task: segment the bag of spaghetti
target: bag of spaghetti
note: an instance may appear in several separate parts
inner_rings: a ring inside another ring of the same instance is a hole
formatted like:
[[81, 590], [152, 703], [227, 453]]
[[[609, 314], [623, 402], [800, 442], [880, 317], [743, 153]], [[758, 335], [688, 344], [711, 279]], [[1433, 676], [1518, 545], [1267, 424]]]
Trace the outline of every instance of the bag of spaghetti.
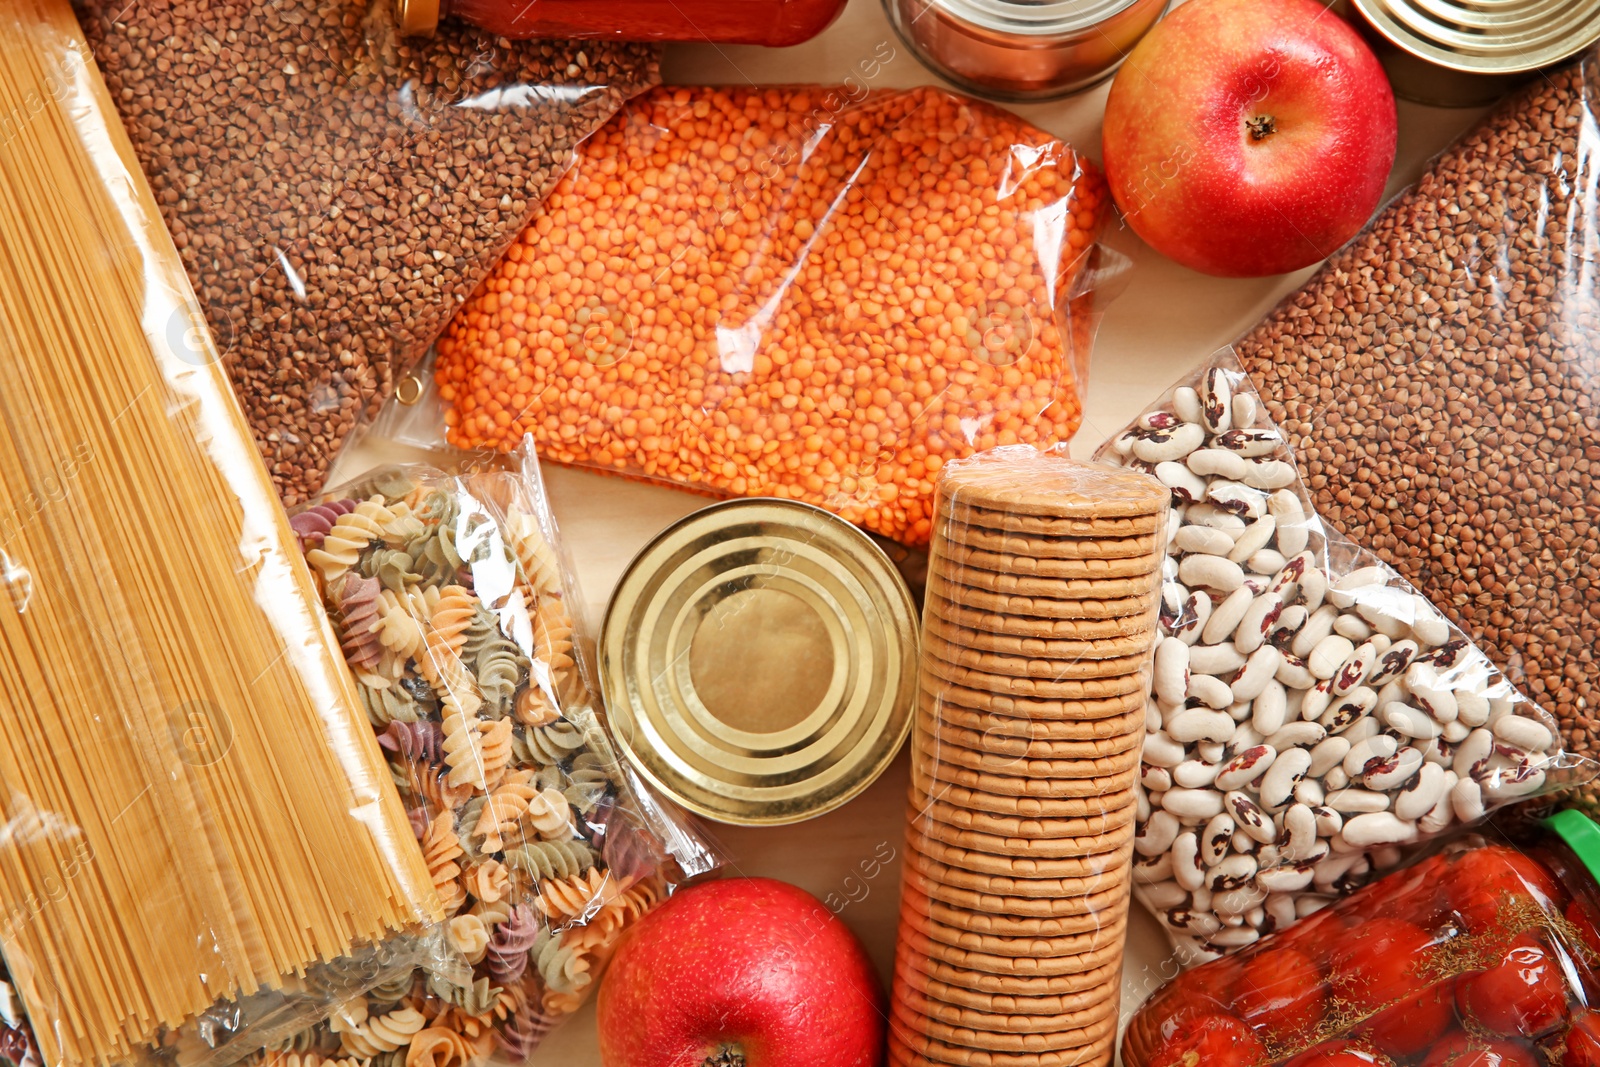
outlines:
[[713, 870], [718, 861], [697, 837], [663, 811], [616, 759], [597, 716], [599, 706], [581, 647], [578, 601], [530, 443], [517, 456], [451, 474], [425, 466], [387, 467], [341, 488], [292, 518], [341, 641], [372, 728], [384, 752], [446, 912], [447, 939], [471, 969], [463, 976], [423, 967], [380, 986], [262, 1056], [267, 1062], [392, 1056], [409, 1064], [474, 1064], [495, 1055], [521, 1062], [556, 1022], [582, 1004], [623, 933], [686, 879]]

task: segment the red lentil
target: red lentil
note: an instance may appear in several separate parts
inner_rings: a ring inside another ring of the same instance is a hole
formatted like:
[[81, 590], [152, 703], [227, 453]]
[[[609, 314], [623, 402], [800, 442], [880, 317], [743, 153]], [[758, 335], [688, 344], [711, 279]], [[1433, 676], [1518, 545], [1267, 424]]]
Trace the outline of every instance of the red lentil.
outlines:
[[875, 95], [852, 105], [828, 89], [669, 89], [643, 96], [586, 143], [577, 165], [440, 339], [437, 376], [454, 445], [508, 449], [532, 432], [544, 457], [687, 486], [718, 495], [764, 495], [810, 500], [885, 536], [917, 545], [928, 540], [934, 478], [945, 460], [1011, 442], [1048, 445], [1069, 439], [1082, 418], [1077, 377], [1090, 337], [1091, 296], [1075, 291], [1105, 217], [1102, 177], [1084, 157], [1005, 112], [933, 88]]

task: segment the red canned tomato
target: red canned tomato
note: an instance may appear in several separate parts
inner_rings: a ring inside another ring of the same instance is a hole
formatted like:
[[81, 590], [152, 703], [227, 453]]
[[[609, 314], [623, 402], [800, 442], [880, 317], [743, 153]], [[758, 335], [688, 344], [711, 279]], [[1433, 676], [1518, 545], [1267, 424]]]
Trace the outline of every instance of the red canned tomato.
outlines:
[[1350, 894], [1310, 921], [1266, 937], [1240, 953], [1186, 972], [1157, 993], [1134, 1017], [1123, 1040], [1124, 1067], [1538, 1067], [1600, 1067], [1600, 827], [1580, 813], [1568, 810], [1548, 820], [1533, 844], [1521, 850], [1498, 844], [1459, 845]]

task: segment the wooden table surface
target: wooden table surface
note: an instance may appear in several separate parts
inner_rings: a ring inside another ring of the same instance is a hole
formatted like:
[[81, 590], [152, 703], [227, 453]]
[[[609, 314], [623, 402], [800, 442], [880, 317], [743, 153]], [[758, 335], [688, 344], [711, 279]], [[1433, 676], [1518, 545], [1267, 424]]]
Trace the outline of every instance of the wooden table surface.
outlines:
[[[1127, 281], [1107, 306], [1094, 351], [1085, 419], [1072, 450], [1084, 458], [1177, 378], [1247, 329], [1311, 272], [1256, 280], [1220, 280], [1193, 273], [1159, 257], [1128, 231], [1113, 225], [1104, 240], [1128, 259]], [[800, 825], [780, 829], [710, 828], [736, 874], [772, 876], [844, 903], [840, 916], [863, 938], [886, 981], [891, 972], [897, 911], [898, 867], [893, 863], [869, 880], [874, 858], [901, 848], [908, 767], [905, 753], [866, 793], [837, 812]], [[852, 0], [840, 20], [813, 42], [789, 50], [703, 44], [668, 46], [664, 79], [678, 84], [774, 84], [840, 81], [865, 59], [892, 54], [871, 84], [875, 87], [903, 87], [938, 82], [894, 36], [878, 0]], [[616, 579], [635, 552], [667, 524], [707, 503], [695, 495], [548, 466], [545, 471], [566, 545], [577, 567], [591, 626], [596, 629]], [[1426, 161], [1469, 125], [1479, 112], [1428, 108], [1400, 102], [1400, 154], [1390, 193], [1416, 178]], [[1164, 936], [1153, 919], [1135, 906], [1124, 972], [1124, 1017], [1175, 972]], [[1015, 107], [1026, 118], [1098, 159], [1106, 85], [1063, 101]], [[546, 1041], [531, 1061], [532, 1067], [599, 1067], [592, 1002]], [[409, 454], [375, 435], [341, 466], [341, 474]]]

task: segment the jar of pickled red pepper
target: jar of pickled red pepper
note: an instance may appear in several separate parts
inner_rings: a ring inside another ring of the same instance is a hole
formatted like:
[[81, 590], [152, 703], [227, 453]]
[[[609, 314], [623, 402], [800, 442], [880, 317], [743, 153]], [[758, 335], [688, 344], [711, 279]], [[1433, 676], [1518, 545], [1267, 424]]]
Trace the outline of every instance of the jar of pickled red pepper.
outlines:
[[504, 37], [514, 38], [603, 38], [644, 41], [701, 41], [788, 46], [806, 41], [826, 28], [845, 7], [846, 0], [531, 0], [395, 0], [402, 33], [409, 35], [431, 35], [442, 17], [458, 17]]
[[1124, 1067], [1600, 1067], [1600, 828], [1581, 813], [1567, 810], [1548, 820], [1533, 844], [1519, 850], [1475, 838], [1369, 885], [1282, 932], [1263, 938], [1246, 950], [1186, 972], [1158, 992], [1132, 1019], [1122, 1045]]

